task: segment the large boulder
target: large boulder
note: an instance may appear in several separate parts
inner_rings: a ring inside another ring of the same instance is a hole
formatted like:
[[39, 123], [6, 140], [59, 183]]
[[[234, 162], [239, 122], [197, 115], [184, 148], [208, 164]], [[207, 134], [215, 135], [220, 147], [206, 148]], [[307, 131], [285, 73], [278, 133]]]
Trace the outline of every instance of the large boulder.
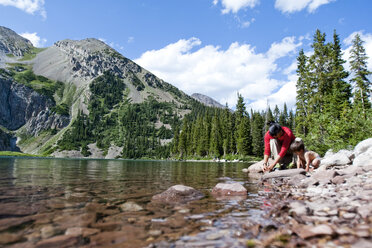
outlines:
[[204, 197], [203, 193], [194, 189], [194, 188], [182, 185], [174, 185], [162, 193], [153, 196], [152, 199], [153, 202], [172, 204], [178, 204], [200, 199]]
[[372, 146], [370, 146], [365, 152], [361, 153], [354, 159], [353, 164], [355, 166], [367, 166], [372, 165]]
[[321, 167], [325, 169], [329, 167], [335, 166], [339, 166], [344, 165], [351, 164], [354, 157], [354, 153], [352, 151], [346, 150], [340, 150], [339, 152], [335, 153], [331, 153], [327, 152], [326, 156], [321, 160]]
[[[262, 160], [253, 164], [248, 167], [248, 172], [250, 173], [252, 172], [256, 173], [263, 172], [263, 166], [264, 160]], [[269, 159], [268, 163], [270, 164], [275, 160], [270, 159]], [[246, 170], [242, 171], [245, 172], [246, 172]]]
[[362, 141], [356, 145], [354, 149], [354, 153], [356, 157], [363, 153], [364, 153], [372, 147], [372, 138], [369, 138], [367, 139], [363, 141]]
[[219, 196], [243, 196], [247, 195], [247, 191], [245, 187], [238, 183], [219, 183], [213, 188], [212, 193], [212, 195]]

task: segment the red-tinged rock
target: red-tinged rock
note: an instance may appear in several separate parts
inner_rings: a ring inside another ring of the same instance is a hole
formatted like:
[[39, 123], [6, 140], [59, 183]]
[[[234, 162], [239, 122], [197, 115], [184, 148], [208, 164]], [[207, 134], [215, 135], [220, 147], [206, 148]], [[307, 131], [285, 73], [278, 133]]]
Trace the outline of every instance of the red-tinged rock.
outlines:
[[26, 224], [30, 223], [30, 225], [33, 221], [31, 217], [23, 217], [21, 218], [11, 218], [1, 219], [0, 222], [0, 232], [4, 231], [10, 228], [15, 227]]
[[45, 240], [43, 240], [39, 242], [36, 244], [36, 248], [45, 248], [56, 247], [60, 248], [77, 246], [79, 242], [79, 240], [76, 236], [72, 235], [59, 235], [61, 236], [56, 236], [52, 238]]
[[102, 231], [110, 231], [119, 230], [121, 228], [121, 224], [123, 223], [117, 222], [110, 222], [106, 223], [95, 223], [91, 225], [93, 228], [100, 229]]
[[103, 232], [96, 235], [90, 237], [90, 245], [93, 246], [98, 246], [113, 245], [123, 243], [127, 241], [127, 236], [126, 238], [127, 233], [124, 231], [116, 231], [112, 232]]
[[11, 233], [1, 233], [0, 236], [0, 244], [4, 244], [2, 245], [14, 243], [20, 241], [22, 239], [22, 235]]

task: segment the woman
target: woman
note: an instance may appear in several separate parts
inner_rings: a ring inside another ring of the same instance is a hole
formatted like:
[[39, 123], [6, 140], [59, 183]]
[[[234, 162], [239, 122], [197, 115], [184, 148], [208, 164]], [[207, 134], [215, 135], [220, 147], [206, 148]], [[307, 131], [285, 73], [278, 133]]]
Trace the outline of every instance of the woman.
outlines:
[[[295, 139], [293, 132], [287, 127], [281, 126], [277, 123], [273, 122], [270, 125], [269, 129], [265, 135], [264, 140], [265, 145], [264, 158], [263, 171], [270, 171], [276, 166], [279, 162], [283, 170], [288, 164], [292, 162], [293, 158], [292, 152], [289, 150], [291, 144]], [[274, 162], [270, 164], [268, 162], [270, 156], [274, 158]]]

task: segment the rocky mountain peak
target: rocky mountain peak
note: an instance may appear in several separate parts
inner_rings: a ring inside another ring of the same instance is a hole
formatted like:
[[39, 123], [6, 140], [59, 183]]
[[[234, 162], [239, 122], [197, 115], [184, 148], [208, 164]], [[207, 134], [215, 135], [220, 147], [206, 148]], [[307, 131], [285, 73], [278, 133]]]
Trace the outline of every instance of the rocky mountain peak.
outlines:
[[199, 93], [195, 93], [190, 96], [192, 97], [198, 101], [208, 106], [220, 108], [225, 108], [225, 106], [224, 106], [212, 98], [208, 96]]
[[128, 74], [141, 72], [142, 68], [132, 61], [126, 58], [100, 40], [92, 38], [81, 40], [69, 40], [69, 39], [56, 42], [53, 46], [38, 54], [33, 62], [34, 66], [33, 68], [36, 74], [42, 75], [46, 77], [64, 82], [73, 82], [79, 85], [88, 83], [93, 79], [101, 75], [106, 71], [110, 71], [120, 78], [124, 78]]
[[6, 54], [11, 54], [15, 56], [22, 56], [30, 51], [33, 47], [32, 43], [28, 40], [19, 35], [12, 30], [8, 28], [1, 26], [0, 27], [0, 52], [2, 52]]
[[71, 51], [72, 50], [76, 51], [82, 54], [87, 53], [95, 53], [104, 51], [105, 49], [110, 50], [114, 50], [103, 42], [97, 39], [93, 38], [86, 38], [88, 39], [80, 40], [72, 40], [68, 39], [56, 42], [54, 45], [67, 52]]

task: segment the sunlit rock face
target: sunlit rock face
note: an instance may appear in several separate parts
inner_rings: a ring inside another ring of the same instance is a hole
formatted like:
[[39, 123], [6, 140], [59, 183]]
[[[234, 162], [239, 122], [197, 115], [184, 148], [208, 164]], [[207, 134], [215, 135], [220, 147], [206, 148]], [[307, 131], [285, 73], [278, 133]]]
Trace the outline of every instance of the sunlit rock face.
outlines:
[[16, 130], [25, 125], [26, 123], [26, 131], [33, 136], [44, 130], [51, 129], [61, 129], [69, 124], [70, 120], [68, 116], [62, 116], [54, 113], [50, 110], [55, 105], [51, 99], [38, 93], [30, 88], [16, 82], [12, 78], [5, 75], [0, 75], [0, 125], [10, 130]]

